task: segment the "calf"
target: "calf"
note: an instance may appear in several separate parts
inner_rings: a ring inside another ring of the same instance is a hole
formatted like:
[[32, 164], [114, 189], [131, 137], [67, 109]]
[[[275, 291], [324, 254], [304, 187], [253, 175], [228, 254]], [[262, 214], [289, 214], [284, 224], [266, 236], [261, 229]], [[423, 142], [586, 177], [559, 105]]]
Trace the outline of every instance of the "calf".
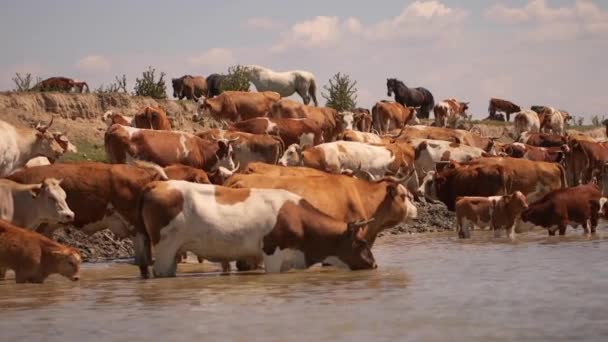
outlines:
[[6, 269], [12, 269], [15, 273], [16, 283], [42, 283], [49, 275], [57, 273], [67, 278], [75, 281], [79, 279], [81, 256], [77, 250], [60, 244], [39, 234], [15, 226], [0, 219], [0, 279], [4, 278]]
[[521, 217], [523, 222], [530, 222], [535, 225], [543, 227], [547, 229], [550, 235], [554, 235], [558, 229], [560, 235], [565, 235], [566, 229], [568, 225], [576, 224], [574, 226], [582, 225], [586, 234], [591, 228], [591, 232], [595, 232], [598, 223], [601, 194], [599, 188], [594, 184], [587, 184], [573, 187], [554, 190], [548, 193], [539, 200], [533, 203], [522, 213]]
[[509, 195], [501, 196], [479, 197], [457, 197], [455, 207], [457, 226], [457, 233], [460, 238], [470, 238], [470, 228], [481, 228], [490, 227], [494, 232], [496, 237], [500, 236], [501, 229], [505, 229], [510, 238], [514, 240], [515, 232], [515, 223], [521, 212], [528, 207], [526, 198], [521, 192], [517, 191]]
[[154, 246], [155, 258], [153, 269], [156, 277], [176, 276], [176, 256], [180, 250], [189, 250], [198, 256], [211, 261], [226, 261], [263, 257], [266, 272], [281, 272], [294, 268], [303, 269], [331, 257], [336, 257], [351, 269], [370, 269], [376, 267], [373, 255], [367, 242], [358, 233], [368, 222], [345, 223], [334, 219], [320, 211], [299, 196], [285, 190], [265, 189], [231, 189], [219, 186], [196, 184], [181, 181], [151, 182], [140, 198], [140, 216], [135, 243], [135, 258], [143, 278], [148, 278], [148, 267], [151, 261], [151, 247]]
[[7, 179], [0, 179], [0, 218], [18, 226], [30, 229], [34, 229], [44, 222], [51, 223], [65, 223], [73, 221], [75, 215], [66, 203], [66, 193], [60, 186], [60, 181], [53, 178], [47, 178], [40, 184], [36, 184], [26, 185], [17, 183]]

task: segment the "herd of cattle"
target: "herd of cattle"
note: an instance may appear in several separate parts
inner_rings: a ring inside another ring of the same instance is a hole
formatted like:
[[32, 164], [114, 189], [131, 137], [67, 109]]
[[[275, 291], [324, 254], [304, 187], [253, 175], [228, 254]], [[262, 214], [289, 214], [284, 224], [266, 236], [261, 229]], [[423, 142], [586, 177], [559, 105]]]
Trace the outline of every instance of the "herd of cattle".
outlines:
[[[600, 218], [608, 217], [605, 195], [608, 191], [608, 145], [584, 135], [569, 135], [563, 130], [570, 116], [564, 111], [540, 105], [527, 110], [503, 100], [491, 99], [489, 111], [491, 118], [499, 111], [515, 116], [515, 143], [500, 143], [497, 137], [485, 137], [473, 131], [454, 128], [467, 113], [468, 104], [451, 98], [432, 105], [435, 121], [432, 125], [421, 125], [417, 117], [424, 106], [409, 107], [397, 101], [380, 101], [370, 110], [361, 108], [339, 113], [332, 108], [311, 106], [283, 98], [278, 92], [223, 92], [217, 96], [198, 98], [200, 116], [210, 117], [224, 125], [223, 129], [208, 129], [194, 134], [174, 130], [164, 109], [145, 106], [131, 117], [108, 110], [102, 118], [108, 127], [103, 141], [109, 163], [85, 162], [53, 163], [67, 151], [75, 149], [64, 134], [50, 132], [50, 125], [20, 129], [0, 120], [0, 219], [0, 278], [7, 269], [14, 269], [17, 282], [41, 282], [52, 272], [77, 280], [81, 258], [77, 250], [59, 244], [48, 238], [56, 227], [68, 223], [89, 235], [106, 228], [121, 238], [132, 238], [141, 277], [148, 278], [150, 264], [156, 277], [174, 276], [182, 255], [190, 251], [202, 259], [221, 263], [225, 272], [235, 260], [239, 270], [255, 268], [262, 264], [268, 273], [305, 268], [320, 262], [354, 269], [371, 269], [377, 267], [371, 249], [380, 231], [417, 218], [416, 201], [438, 201], [456, 213], [458, 237], [468, 238], [471, 229], [489, 227], [499, 236], [504, 229], [510, 238], [527, 225], [545, 227], [550, 235], [565, 234], [566, 226], [583, 226], [586, 232], [594, 232]], [[394, 78], [386, 86], [397, 95]]]

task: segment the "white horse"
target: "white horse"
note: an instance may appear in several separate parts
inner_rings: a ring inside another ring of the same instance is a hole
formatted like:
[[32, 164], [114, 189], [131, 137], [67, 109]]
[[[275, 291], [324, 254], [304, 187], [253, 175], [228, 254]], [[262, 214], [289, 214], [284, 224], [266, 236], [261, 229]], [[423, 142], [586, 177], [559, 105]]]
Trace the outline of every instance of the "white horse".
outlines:
[[278, 93], [283, 97], [289, 96], [297, 91], [306, 106], [312, 99], [316, 107], [318, 105], [316, 97], [316, 84], [314, 75], [310, 72], [297, 70], [282, 72], [277, 72], [261, 66], [255, 65], [246, 65], [250, 72], [250, 82], [254, 84], [258, 92], [267, 91], [273, 91]]

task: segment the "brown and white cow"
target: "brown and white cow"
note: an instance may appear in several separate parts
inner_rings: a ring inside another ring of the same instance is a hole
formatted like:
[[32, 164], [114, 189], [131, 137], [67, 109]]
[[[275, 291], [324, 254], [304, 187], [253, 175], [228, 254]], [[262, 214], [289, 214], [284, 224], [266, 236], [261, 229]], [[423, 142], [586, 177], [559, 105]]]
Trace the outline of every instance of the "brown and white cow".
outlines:
[[310, 106], [288, 99], [283, 99], [273, 104], [271, 110], [270, 117], [275, 118], [310, 118], [316, 122], [323, 132], [324, 140], [326, 142], [334, 141], [337, 135], [343, 131], [342, 123], [336, 110], [332, 108], [324, 107]]
[[397, 174], [400, 170], [405, 172], [413, 169], [414, 149], [407, 143], [398, 143], [386, 145], [371, 145], [359, 142], [343, 141], [320, 144], [314, 147], [303, 148], [295, 144], [288, 147], [279, 161], [280, 166], [305, 166], [332, 173], [340, 173], [344, 170], [358, 170], [369, 173], [374, 177], [382, 177], [388, 174]]
[[423, 139], [413, 139], [411, 143], [415, 150], [415, 156], [414, 163], [418, 177], [423, 178], [427, 171], [434, 170], [438, 163], [453, 161], [460, 162], [467, 162], [480, 157], [490, 155], [482, 149], [475, 147], [441, 140]]
[[[164, 168], [152, 167], [140, 167], [128, 165], [119, 165], [91, 162], [80, 162], [49, 165], [23, 169], [11, 175], [7, 178], [22, 184], [34, 184], [39, 183], [48, 178], [62, 178], [61, 186], [67, 195], [66, 202], [75, 215], [73, 225], [85, 233], [90, 234], [108, 228], [119, 237], [124, 238], [132, 234], [132, 228], [136, 221], [136, 205], [138, 196], [145, 185], [154, 180], [181, 179], [192, 181], [203, 181], [207, 179], [204, 171], [181, 165], [175, 165]], [[51, 231], [44, 231], [45, 235], [50, 234], [57, 226], [52, 225], [44, 228]], [[141, 162], [137, 164], [143, 166]]]
[[456, 128], [459, 122], [467, 118], [468, 102], [461, 102], [453, 98], [448, 98], [436, 104], [433, 109], [435, 117], [435, 125], [439, 127], [445, 127]]
[[510, 115], [521, 111], [521, 107], [509, 101], [497, 98], [491, 98], [489, 102], [488, 112], [490, 118], [496, 117], [496, 113], [500, 111], [506, 114], [507, 121], [511, 120], [510, 119]]
[[425, 139], [442, 140], [480, 148], [491, 154], [495, 154], [495, 140], [500, 137], [484, 137], [474, 132], [460, 129], [454, 129], [442, 127], [434, 127], [421, 125], [405, 126], [402, 130], [392, 132], [396, 133], [393, 135], [397, 141], [411, 141], [414, 139]]
[[347, 176], [322, 173], [315, 174], [313, 170], [301, 167], [284, 167], [272, 166], [276, 171], [266, 169], [262, 172], [247, 174], [236, 174], [225, 182], [225, 186], [236, 188], [266, 188], [287, 190], [301, 196], [315, 206], [336, 219], [344, 221], [375, 219], [369, 224], [364, 236], [371, 246], [380, 232], [401, 223], [405, 223], [417, 217], [417, 209], [412, 203], [407, 190], [395, 178], [387, 177], [371, 182]]
[[296, 166], [288, 167], [259, 162], [253, 162], [243, 169], [242, 174], [263, 174], [269, 176], [303, 176], [314, 175], [319, 176], [328, 175], [329, 173], [319, 170], [312, 168], [300, 166]]
[[[73, 153], [77, 153], [78, 151], [77, 147], [70, 142], [66, 134], [59, 132], [53, 132], [52, 134], [57, 142], [63, 149], [62, 155], [68, 152]], [[48, 165], [52, 164], [48, 158], [43, 156], [39, 156], [28, 160], [24, 167], [26, 168], [31, 167], [44, 165]]]
[[386, 134], [391, 130], [404, 128], [403, 127], [408, 124], [417, 124], [416, 108], [405, 107], [401, 104], [396, 102], [383, 100], [383, 101], [378, 102], [373, 106], [372, 111], [373, 128], [381, 134]]
[[454, 210], [456, 197], [463, 196], [489, 196], [504, 195], [519, 191], [526, 195], [530, 203], [552, 190], [559, 189], [567, 186], [564, 167], [556, 163], [538, 162], [522, 159], [503, 157], [489, 157], [487, 158], [479, 158], [467, 163], [451, 163], [438, 172], [432, 171], [427, 172], [419, 191], [431, 200], [438, 200], [444, 203], [449, 210]]
[[[232, 157], [234, 164], [244, 168], [251, 162], [262, 162], [275, 164], [281, 156], [284, 150], [284, 144], [280, 137], [264, 134], [260, 135], [233, 131], [227, 131], [216, 129], [210, 129], [205, 131], [197, 133], [198, 137], [209, 140], [216, 140], [218, 139], [231, 142], [233, 153]], [[223, 165], [229, 169], [235, 169], [228, 166]]]
[[583, 226], [585, 233], [589, 233], [589, 230], [594, 233], [598, 224], [601, 194], [599, 188], [594, 184], [588, 184], [569, 188], [559, 189], [552, 191], [539, 200], [530, 204], [529, 208], [522, 213], [521, 217], [523, 222], [529, 222], [537, 226], [541, 226], [548, 230], [549, 235], [554, 235], [559, 230], [559, 235], [565, 235], [566, 230], [568, 225], [575, 227], [579, 225]]
[[172, 130], [172, 126], [170, 121], [166, 113], [162, 108], [148, 106], [141, 109], [134, 115], [133, 120], [133, 127], [140, 128], [158, 130]]
[[541, 122], [538, 114], [531, 110], [524, 109], [524, 110], [517, 112], [514, 121], [514, 129], [515, 133], [519, 138], [524, 132], [539, 133], [541, 126]]
[[81, 259], [80, 253], [75, 249], [60, 244], [35, 232], [27, 231], [0, 219], [0, 279], [4, 279], [6, 270], [11, 268], [15, 273], [15, 279], [17, 283], [42, 283], [49, 275], [57, 273], [71, 280], [75, 281], [79, 279], [79, 275]]
[[595, 178], [602, 182], [601, 176], [606, 162], [608, 162], [608, 143], [600, 143], [578, 140], [571, 140], [569, 144], [570, 150], [566, 155], [566, 166], [568, 173], [568, 179], [572, 180], [574, 185], [581, 183], [586, 183], [590, 182]]
[[102, 115], [101, 120], [106, 124], [108, 128], [115, 124], [119, 124], [125, 126], [133, 126], [134, 128], [134, 118], [132, 117], [127, 116], [121, 113], [115, 112], [111, 110], [108, 110]]
[[34, 229], [42, 223], [65, 223], [73, 221], [75, 215], [66, 203], [66, 192], [61, 188], [59, 180], [52, 178], [48, 178], [37, 184], [20, 184], [8, 179], [0, 179], [0, 219], [10, 222], [15, 225], [30, 229]]
[[146, 189], [140, 199], [140, 222], [135, 240], [135, 258], [143, 278], [148, 278], [148, 267], [152, 260], [152, 246], [155, 254], [153, 269], [155, 277], [168, 277], [176, 275], [176, 256], [180, 250], [189, 250], [198, 256], [211, 261], [226, 261], [264, 257], [265, 272], [283, 272], [292, 268], [303, 269], [332, 257], [337, 258], [351, 269], [374, 269], [376, 265], [368, 243], [358, 233], [368, 222], [364, 221], [346, 223], [336, 220], [317, 209], [301, 197], [285, 190], [267, 189], [233, 189], [214, 185], [194, 184], [181, 181], [153, 182]]
[[186, 132], [172, 131], [163, 131], [147, 129], [142, 129], [119, 125], [113, 125], [106, 132], [104, 138], [104, 144], [108, 160], [113, 163], [127, 163], [131, 160], [138, 159], [152, 162], [161, 166], [166, 166], [176, 164], [182, 164], [209, 171], [223, 165], [230, 169], [234, 169], [232, 140], [220, 138], [214, 141], [206, 140]]
[[270, 111], [271, 106], [276, 102], [280, 100], [280, 94], [271, 91], [259, 92], [225, 91], [219, 95], [212, 98], [208, 98], [204, 99], [199, 109], [202, 115], [211, 117], [218, 121], [236, 122], [253, 118], [267, 116]]
[[38, 125], [35, 129], [16, 127], [4, 121], [0, 120], [0, 158], [0, 177], [9, 175], [16, 170], [25, 166], [28, 161], [34, 157], [43, 156], [52, 161], [58, 158], [64, 153], [64, 149], [57, 141], [55, 137], [48, 129], [53, 124], [53, 118], [47, 126]]
[[309, 145], [317, 145], [323, 142], [323, 132], [318, 124], [313, 120], [309, 118], [293, 119], [286, 119], [255, 118], [230, 124], [228, 124], [227, 129], [254, 134], [269, 134], [279, 136], [283, 141], [285, 145], [298, 144], [302, 146]]
[[572, 118], [568, 112], [561, 110], [557, 110], [553, 107], [539, 106], [538, 113], [540, 121], [540, 130], [546, 133], [552, 132], [553, 134], [562, 135], [565, 133], [565, 126], [568, 122]]
[[564, 159], [566, 154], [570, 149], [566, 143], [560, 147], [538, 147], [518, 142], [504, 145], [501, 149], [505, 156], [516, 158], [522, 158], [534, 161], [539, 161], [561, 163]]
[[495, 237], [500, 237], [501, 230], [504, 229], [510, 238], [514, 240], [515, 234], [515, 224], [522, 211], [528, 207], [527, 199], [521, 192], [517, 191], [509, 195], [484, 197], [460, 197], [456, 198], [455, 208], [457, 229], [457, 233], [460, 238], [470, 238], [470, 232], [471, 228], [476, 229], [489, 227], [494, 231]]

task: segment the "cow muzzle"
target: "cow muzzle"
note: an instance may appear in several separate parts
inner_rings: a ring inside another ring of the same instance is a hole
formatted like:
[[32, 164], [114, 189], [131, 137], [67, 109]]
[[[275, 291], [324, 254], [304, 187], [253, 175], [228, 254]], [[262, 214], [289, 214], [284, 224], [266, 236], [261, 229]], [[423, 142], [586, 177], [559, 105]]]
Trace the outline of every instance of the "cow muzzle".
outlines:
[[75, 215], [72, 211], [64, 211], [59, 213], [60, 218], [60, 222], [65, 223], [74, 221]]

